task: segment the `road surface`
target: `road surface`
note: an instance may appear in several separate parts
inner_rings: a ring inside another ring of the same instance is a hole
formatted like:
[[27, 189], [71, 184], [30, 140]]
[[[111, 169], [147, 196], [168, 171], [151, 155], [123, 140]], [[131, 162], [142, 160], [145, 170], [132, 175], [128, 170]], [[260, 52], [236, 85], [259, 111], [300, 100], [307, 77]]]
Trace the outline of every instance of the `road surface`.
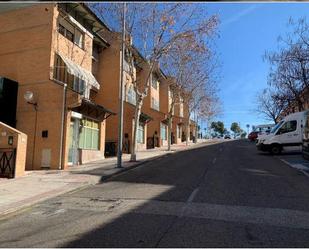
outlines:
[[257, 152], [254, 144], [247, 141], [236, 140], [202, 147], [166, 156], [112, 178], [104, 183], [60, 196], [38, 204], [18, 214], [0, 220], [0, 247], [6, 247], [309, 247], [309, 178], [296, 169], [290, 167], [277, 157]]

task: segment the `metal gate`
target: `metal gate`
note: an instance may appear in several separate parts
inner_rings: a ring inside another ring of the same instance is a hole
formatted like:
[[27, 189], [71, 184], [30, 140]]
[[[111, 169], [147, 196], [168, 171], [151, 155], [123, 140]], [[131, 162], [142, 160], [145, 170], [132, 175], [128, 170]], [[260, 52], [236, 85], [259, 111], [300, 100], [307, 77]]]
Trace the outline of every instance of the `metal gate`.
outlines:
[[16, 151], [15, 147], [14, 149], [9, 148], [7, 149], [0, 149], [0, 177], [10, 178], [14, 178], [15, 174], [15, 169], [16, 155]]

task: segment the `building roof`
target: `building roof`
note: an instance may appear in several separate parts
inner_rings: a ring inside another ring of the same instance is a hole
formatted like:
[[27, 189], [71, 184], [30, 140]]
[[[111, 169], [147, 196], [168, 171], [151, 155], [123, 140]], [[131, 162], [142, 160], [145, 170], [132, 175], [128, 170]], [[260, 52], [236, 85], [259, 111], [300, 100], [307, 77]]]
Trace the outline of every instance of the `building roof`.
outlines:
[[100, 43], [106, 47], [110, 46], [110, 45], [98, 32], [103, 29], [104, 29], [111, 32], [111, 29], [99, 18], [97, 16], [85, 3], [69, 2], [65, 3], [59, 3], [60, 5], [65, 6], [66, 6], [66, 10], [70, 15], [70, 12], [74, 11], [78, 13], [88, 24], [92, 26], [91, 32], [94, 34], [94, 40]]

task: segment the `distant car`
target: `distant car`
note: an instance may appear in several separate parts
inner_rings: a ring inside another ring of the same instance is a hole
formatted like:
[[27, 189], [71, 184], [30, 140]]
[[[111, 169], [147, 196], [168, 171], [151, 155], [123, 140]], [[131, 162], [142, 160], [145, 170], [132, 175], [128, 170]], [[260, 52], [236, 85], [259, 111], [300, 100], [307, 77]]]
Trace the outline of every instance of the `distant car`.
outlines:
[[231, 139], [231, 136], [230, 135], [226, 135], [225, 134], [224, 139]]
[[252, 132], [248, 135], [248, 139], [251, 141], [256, 141], [257, 138], [259, 133], [258, 131], [254, 131]]

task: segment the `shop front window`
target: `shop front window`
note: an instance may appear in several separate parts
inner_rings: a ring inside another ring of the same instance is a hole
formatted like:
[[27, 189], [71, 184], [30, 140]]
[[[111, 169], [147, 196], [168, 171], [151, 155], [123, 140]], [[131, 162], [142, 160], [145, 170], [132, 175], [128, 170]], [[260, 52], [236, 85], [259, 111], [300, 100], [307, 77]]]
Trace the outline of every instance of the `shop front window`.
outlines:
[[82, 149], [99, 150], [100, 133], [99, 124], [101, 123], [85, 118], [81, 120], [80, 131], [79, 144], [79, 148]]

